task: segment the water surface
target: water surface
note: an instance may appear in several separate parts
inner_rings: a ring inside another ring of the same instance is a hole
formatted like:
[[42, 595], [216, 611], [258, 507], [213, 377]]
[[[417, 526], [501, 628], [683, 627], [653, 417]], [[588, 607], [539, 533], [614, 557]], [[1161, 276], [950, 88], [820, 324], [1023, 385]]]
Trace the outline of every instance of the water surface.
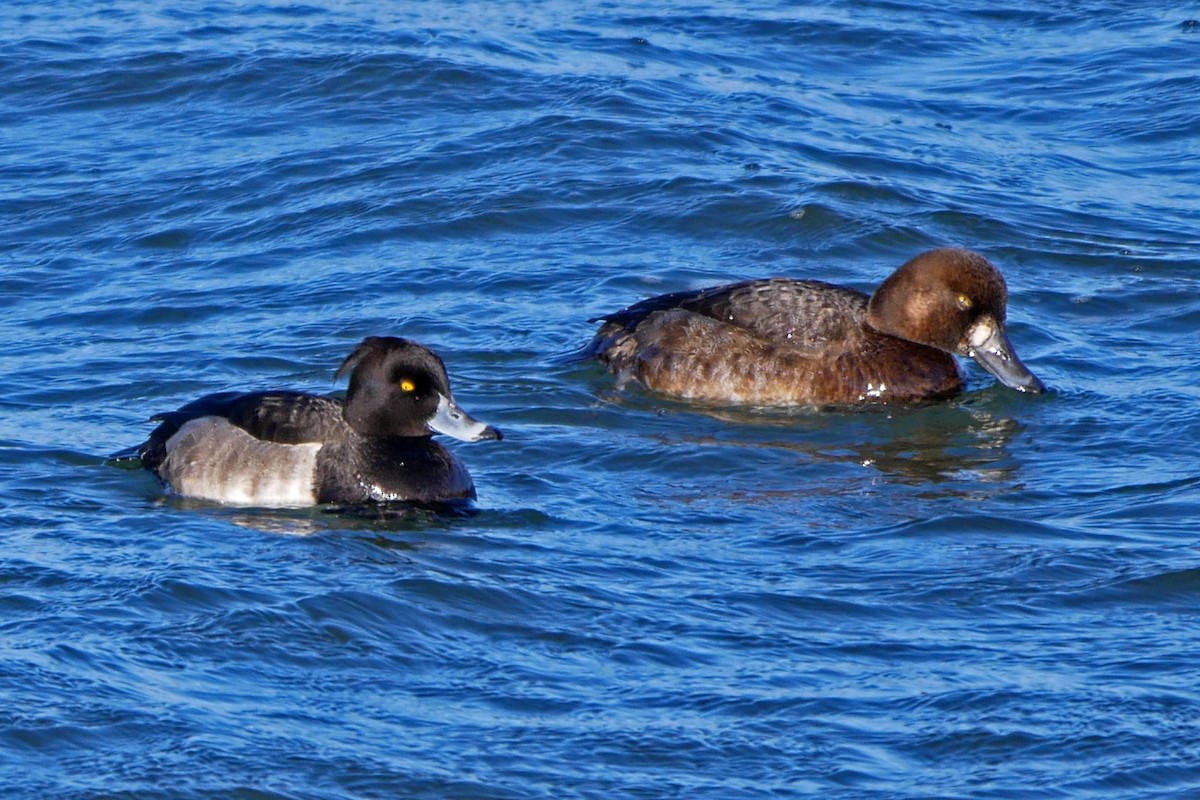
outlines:
[[[1200, 556], [1197, 552], [1200, 220], [1200, 33], [1183, 10], [1147, 4], [939, 5], [917, 2], [598, 5], [490, 3], [184, 4], [162, 9], [119, 0], [103, 4], [9, 2], [0, 17], [0, 506], [5, 524], [0, 555], [0, 785], [6, 797], [352, 798], [787, 797], [1189, 798], [1200, 792]], [[910, 255], [943, 243], [971, 247], [993, 258], [1010, 282], [1010, 334], [1024, 360], [1054, 391], [1036, 398], [1004, 390], [971, 364], [969, 392], [943, 405], [829, 413], [698, 409], [614, 385], [600, 369], [568, 358], [593, 332], [587, 319], [652, 294], [771, 274], [817, 277], [868, 290]], [[454, 446], [479, 486], [476, 515], [387, 518], [223, 508], [162, 497], [152, 478], [103, 463], [148, 433], [147, 417], [210, 391], [283, 387], [333, 392], [332, 371], [364, 335], [413, 336], [445, 357], [459, 401], [473, 414], [504, 429], [504, 442]]]

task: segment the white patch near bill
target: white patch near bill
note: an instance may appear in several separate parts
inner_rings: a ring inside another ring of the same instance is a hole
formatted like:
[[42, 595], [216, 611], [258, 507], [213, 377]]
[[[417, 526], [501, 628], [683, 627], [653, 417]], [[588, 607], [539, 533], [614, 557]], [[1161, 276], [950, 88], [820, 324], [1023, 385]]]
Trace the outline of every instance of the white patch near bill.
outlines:
[[208, 416], [188, 421], [165, 444], [167, 454], [159, 473], [176, 494], [235, 505], [286, 507], [308, 506], [316, 503], [314, 482], [317, 453], [323, 447], [319, 442], [290, 445], [261, 441], [222, 417]]
[[969, 344], [973, 349], [977, 349], [981, 347], [995, 336], [997, 331], [995, 322], [985, 318], [976, 323], [971, 329], [969, 337]]

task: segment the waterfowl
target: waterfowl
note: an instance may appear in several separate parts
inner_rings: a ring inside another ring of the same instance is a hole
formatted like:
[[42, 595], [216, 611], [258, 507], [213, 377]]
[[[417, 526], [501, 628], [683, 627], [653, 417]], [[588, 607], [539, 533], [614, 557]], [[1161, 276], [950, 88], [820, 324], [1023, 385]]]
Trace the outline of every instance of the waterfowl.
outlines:
[[468, 470], [454, 455], [431, 437], [438, 432], [466, 441], [502, 438], [499, 430], [472, 418], [458, 406], [451, 392], [445, 365], [437, 355], [417, 342], [395, 337], [368, 337], [341, 364], [334, 379], [350, 374], [345, 399], [291, 391], [213, 393], [152, 419], [160, 423], [137, 450], [143, 466], [174, 494], [230, 504], [271, 507], [399, 502], [432, 503], [475, 498], [475, 488]]
[[603, 323], [584, 353], [597, 359], [622, 380], [635, 380], [652, 390], [676, 398], [720, 404], [767, 406], [852, 404], [933, 400], [960, 393], [965, 383], [954, 355], [972, 358], [1005, 386], [1026, 393], [1042, 393], [1046, 386], [1020, 362], [1006, 334], [1007, 286], [999, 271], [981, 254], [958, 248], [940, 248], [917, 255], [888, 276], [871, 295], [816, 280], [762, 279], [656, 296], [592, 321]]

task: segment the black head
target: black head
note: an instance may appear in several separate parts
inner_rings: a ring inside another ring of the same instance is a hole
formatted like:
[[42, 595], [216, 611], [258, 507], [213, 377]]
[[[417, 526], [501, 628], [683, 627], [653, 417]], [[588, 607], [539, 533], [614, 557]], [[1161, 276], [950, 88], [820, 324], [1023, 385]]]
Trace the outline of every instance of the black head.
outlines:
[[1046, 388], [1018, 359], [1005, 332], [1007, 287], [999, 271], [983, 256], [964, 249], [942, 248], [923, 253], [908, 261], [882, 282], [869, 301], [867, 321], [871, 327], [885, 334], [972, 358], [1004, 384], [1020, 391], [1038, 393]]
[[339, 378], [349, 370], [350, 378], [343, 414], [348, 424], [362, 435], [417, 437], [439, 432], [469, 441], [502, 438], [498, 430], [471, 418], [454, 401], [445, 367], [441, 359], [423, 345], [398, 337], [367, 337], [343, 362], [334, 377]]

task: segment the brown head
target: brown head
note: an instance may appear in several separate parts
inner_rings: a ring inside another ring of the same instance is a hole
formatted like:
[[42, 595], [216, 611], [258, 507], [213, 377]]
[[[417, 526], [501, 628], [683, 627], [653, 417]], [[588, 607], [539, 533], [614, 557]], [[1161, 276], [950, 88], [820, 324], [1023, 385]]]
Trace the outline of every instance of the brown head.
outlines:
[[1005, 385], [1022, 392], [1041, 393], [1046, 387], [1018, 359], [1005, 332], [1007, 287], [998, 270], [983, 256], [965, 249], [943, 248], [922, 253], [901, 266], [879, 285], [868, 303], [867, 324], [881, 333], [972, 358]]

